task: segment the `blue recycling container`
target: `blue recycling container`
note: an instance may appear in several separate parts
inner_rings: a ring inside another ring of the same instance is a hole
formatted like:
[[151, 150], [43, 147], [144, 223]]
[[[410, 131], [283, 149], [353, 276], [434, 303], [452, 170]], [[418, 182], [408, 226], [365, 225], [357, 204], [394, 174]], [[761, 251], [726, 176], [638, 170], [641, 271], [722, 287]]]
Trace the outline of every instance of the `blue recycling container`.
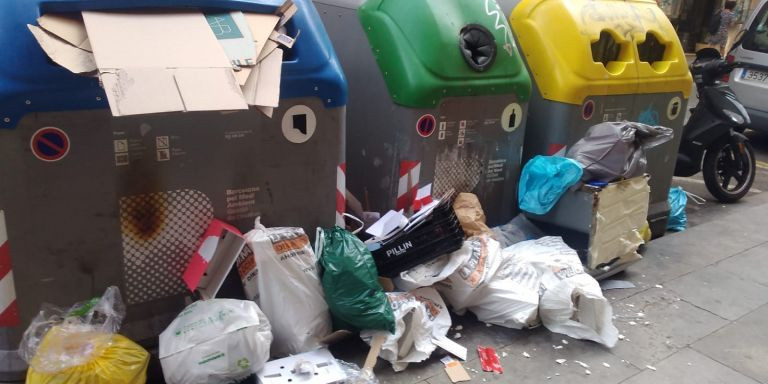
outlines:
[[[266, 226], [298, 226], [313, 234], [316, 226], [330, 227], [337, 223], [344, 208], [344, 166], [346, 81], [317, 11], [309, 0], [294, 0], [299, 10], [286, 26], [288, 36], [301, 32], [293, 48], [284, 50], [279, 106], [270, 119], [255, 108], [241, 111], [180, 112], [113, 117], [97, 78], [74, 74], [50, 61], [26, 26], [45, 13], [76, 13], [87, 10], [130, 10], [184, 7], [210, 11], [237, 10], [272, 14], [282, 0], [7, 0], [0, 2], [0, 40], [5, 52], [0, 58], [0, 245], [0, 279], [0, 305], [0, 350], [15, 350], [24, 330], [43, 302], [66, 306], [101, 294], [109, 285], [119, 286], [129, 314], [120, 332], [136, 341], [151, 343], [180, 310], [190, 293], [182, 281], [183, 270], [196, 250], [203, 232], [214, 217], [232, 224], [243, 232], [250, 230], [257, 215]], [[20, 363], [0, 366], [0, 382], [24, 372]]]

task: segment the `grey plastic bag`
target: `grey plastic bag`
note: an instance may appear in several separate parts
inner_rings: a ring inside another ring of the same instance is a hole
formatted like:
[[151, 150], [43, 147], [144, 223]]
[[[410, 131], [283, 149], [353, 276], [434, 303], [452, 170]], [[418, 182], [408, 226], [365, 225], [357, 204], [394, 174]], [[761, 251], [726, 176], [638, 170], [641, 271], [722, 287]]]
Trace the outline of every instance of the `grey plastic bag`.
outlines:
[[643, 175], [647, 165], [645, 150], [666, 142], [672, 139], [674, 132], [671, 128], [653, 126], [632, 122], [606, 122], [590, 127], [585, 136], [569, 149], [566, 156], [579, 162], [583, 167], [582, 181], [602, 181], [609, 182], [621, 178], [627, 179]]

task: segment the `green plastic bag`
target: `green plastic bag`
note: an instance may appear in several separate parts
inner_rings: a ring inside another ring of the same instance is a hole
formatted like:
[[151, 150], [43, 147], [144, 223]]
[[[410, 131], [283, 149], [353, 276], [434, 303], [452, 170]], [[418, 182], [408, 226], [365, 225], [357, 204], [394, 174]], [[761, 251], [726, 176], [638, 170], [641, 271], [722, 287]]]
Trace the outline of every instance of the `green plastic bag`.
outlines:
[[384, 291], [378, 281], [378, 273], [373, 257], [363, 242], [353, 234], [339, 227], [328, 229], [318, 229], [316, 253], [321, 267], [321, 279], [327, 303], [334, 320], [335, 328], [351, 330], [386, 330], [394, 333], [395, 329], [394, 315]]

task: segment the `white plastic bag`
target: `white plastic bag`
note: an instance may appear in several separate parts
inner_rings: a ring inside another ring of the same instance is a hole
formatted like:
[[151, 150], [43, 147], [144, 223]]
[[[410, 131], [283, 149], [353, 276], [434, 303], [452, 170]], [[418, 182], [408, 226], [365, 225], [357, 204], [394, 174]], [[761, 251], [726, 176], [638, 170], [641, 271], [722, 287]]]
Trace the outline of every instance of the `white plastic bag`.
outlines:
[[308, 351], [320, 347], [319, 340], [332, 332], [332, 327], [330, 315], [316, 267], [316, 258], [306, 234], [301, 228], [267, 228], [261, 225], [257, 217], [255, 229], [244, 235], [254, 254], [258, 270], [257, 282], [259, 295], [259, 306], [271, 321], [274, 340], [271, 353], [275, 356], [284, 356]]
[[425, 287], [409, 292], [387, 293], [395, 315], [396, 323], [395, 335], [385, 331], [378, 331], [365, 330], [360, 333], [361, 338], [370, 344], [373, 338], [379, 335], [383, 335], [387, 338], [382, 345], [380, 356], [391, 363], [396, 372], [404, 370], [409, 364], [426, 360], [436, 348], [441, 341], [446, 341], [446, 335], [451, 325], [451, 319], [444, 302], [436, 290], [430, 287]]
[[399, 290], [408, 291], [423, 287], [430, 286], [445, 279], [452, 274], [469, 259], [471, 253], [469, 250], [469, 245], [465, 243], [462, 249], [429, 261], [413, 268], [402, 272], [399, 277], [393, 279], [394, 284]]
[[501, 262], [501, 251], [498, 242], [486, 235], [467, 238], [461, 249], [450, 256], [462, 258], [463, 262], [450, 276], [435, 286], [440, 292], [455, 312], [460, 315], [464, 314], [467, 308], [475, 304], [484, 293], [481, 288], [493, 277]]
[[565, 244], [561, 237], [544, 237], [540, 239], [521, 242], [503, 250], [504, 254], [520, 263], [526, 263], [536, 268], [541, 276], [541, 292], [539, 304], [539, 315], [544, 325], [552, 332], [562, 333], [575, 338], [592, 340], [613, 348], [618, 339], [618, 331], [612, 323], [612, 309], [610, 303], [604, 297], [597, 281], [585, 272], [577, 253]]
[[167, 384], [199, 384], [231, 382], [243, 379], [260, 370], [268, 359], [272, 335], [268, 319], [254, 302], [230, 299], [212, 299], [194, 303], [186, 307], [159, 336], [159, 356]]

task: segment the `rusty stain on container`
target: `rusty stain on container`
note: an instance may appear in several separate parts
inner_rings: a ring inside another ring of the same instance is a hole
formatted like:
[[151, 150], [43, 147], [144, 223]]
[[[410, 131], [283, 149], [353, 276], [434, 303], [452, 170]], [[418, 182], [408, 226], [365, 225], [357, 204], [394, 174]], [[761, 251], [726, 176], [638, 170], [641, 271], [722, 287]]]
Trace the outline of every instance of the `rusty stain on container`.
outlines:
[[167, 214], [165, 205], [162, 200], [152, 195], [145, 195], [145, 198], [141, 199], [133, 204], [129, 205], [124, 215], [125, 219], [125, 225], [124, 232], [133, 235], [139, 240], [146, 241], [150, 240], [160, 233], [163, 228]]

